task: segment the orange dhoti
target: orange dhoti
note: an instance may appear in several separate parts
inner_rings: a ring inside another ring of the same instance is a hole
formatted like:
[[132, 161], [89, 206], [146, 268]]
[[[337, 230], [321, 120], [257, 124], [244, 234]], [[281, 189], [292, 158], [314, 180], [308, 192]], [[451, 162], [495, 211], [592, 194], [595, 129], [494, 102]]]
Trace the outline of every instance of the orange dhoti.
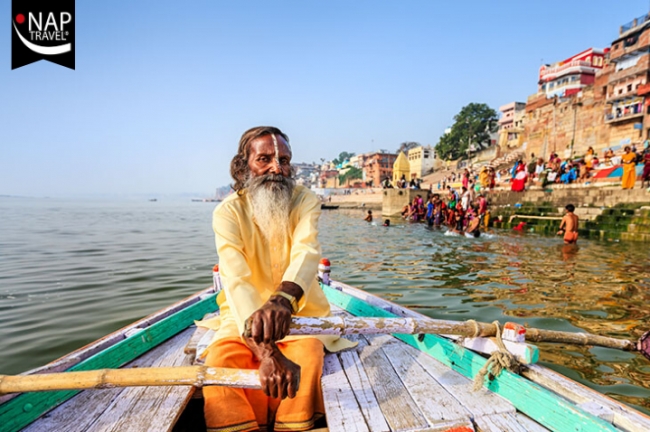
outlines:
[[[323, 342], [314, 338], [302, 338], [285, 342], [278, 342], [277, 346], [286, 357], [301, 367], [299, 389], [294, 399], [287, 398], [282, 401], [268, 397], [260, 390], [243, 389], [213, 386], [204, 387], [203, 392], [205, 403], [205, 417], [208, 432], [225, 431], [231, 432], [265, 430], [269, 425], [269, 411], [277, 409], [274, 428], [268, 428], [277, 431], [304, 431], [312, 428], [315, 421], [324, 416], [324, 408], [320, 381], [321, 377], [324, 357]], [[237, 338], [229, 338], [216, 341], [209, 348], [205, 363], [208, 366], [258, 370], [260, 363], [244, 342]]]
[[566, 232], [564, 236], [564, 242], [569, 244], [576, 243], [578, 238], [578, 232]]

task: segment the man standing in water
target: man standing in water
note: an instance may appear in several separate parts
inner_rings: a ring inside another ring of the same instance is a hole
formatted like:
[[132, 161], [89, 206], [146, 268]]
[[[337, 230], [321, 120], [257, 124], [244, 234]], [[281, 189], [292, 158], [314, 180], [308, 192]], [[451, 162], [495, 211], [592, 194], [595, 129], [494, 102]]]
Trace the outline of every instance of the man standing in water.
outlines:
[[[216, 299], [222, 312], [216, 335], [207, 351], [206, 366], [259, 370], [262, 391], [213, 386], [204, 388], [206, 426], [209, 431], [243, 431], [272, 429], [277, 426], [289, 430], [308, 430], [324, 413], [320, 381], [324, 356], [324, 348], [335, 351], [351, 346], [351, 342], [337, 337], [319, 336], [287, 337], [292, 315], [324, 317], [330, 314], [329, 304], [316, 279], [320, 251], [317, 226], [320, 213], [320, 200], [304, 186], [296, 186], [292, 177], [291, 154], [288, 137], [275, 127], [256, 127], [244, 132], [230, 167], [236, 193], [229, 196], [214, 211], [213, 222], [223, 290]], [[246, 326], [250, 329], [250, 338], [244, 335]]]
[[560, 225], [560, 229], [557, 234], [558, 235], [564, 234], [564, 244], [573, 244], [577, 243], [578, 235], [578, 216], [574, 214], [575, 206], [569, 203], [565, 208], [565, 214], [563, 218]]

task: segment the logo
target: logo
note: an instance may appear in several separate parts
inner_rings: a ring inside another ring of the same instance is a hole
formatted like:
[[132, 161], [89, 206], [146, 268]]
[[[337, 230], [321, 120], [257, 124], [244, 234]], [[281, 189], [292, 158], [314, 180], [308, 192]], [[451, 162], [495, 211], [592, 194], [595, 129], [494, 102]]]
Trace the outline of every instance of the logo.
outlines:
[[74, 70], [75, 66], [75, 0], [12, 0], [12, 70], [42, 60], [46, 60]]

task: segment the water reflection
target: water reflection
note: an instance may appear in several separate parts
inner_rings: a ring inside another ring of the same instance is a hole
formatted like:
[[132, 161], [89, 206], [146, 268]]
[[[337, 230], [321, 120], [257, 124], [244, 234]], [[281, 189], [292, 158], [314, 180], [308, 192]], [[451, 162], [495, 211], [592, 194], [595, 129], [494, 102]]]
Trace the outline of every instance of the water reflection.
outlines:
[[[567, 331], [586, 331], [598, 334], [635, 340], [647, 329], [650, 310], [650, 259], [643, 244], [580, 240], [579, 245], [564, 245], [560, 238], [524, 233], [500, 231], [475, 239], [445, 235], [440, 231], [430, 230], [419, 224], [407, 224], [394, 219], [389, 228], [362, 222], [363, 211], [324, 212], [321, 221], [321, 237], [324, 252], [333, 262], [333, 277], [419, 311], [429, 316], [442, 319], [464, 320], [468, 319], [512, 321], [535, 327]], [[617, 399], [650, 410], [650, 362], [640, 355], [611, 349], [578, 347], [570, 345], [540, 344], [542, 363]]]

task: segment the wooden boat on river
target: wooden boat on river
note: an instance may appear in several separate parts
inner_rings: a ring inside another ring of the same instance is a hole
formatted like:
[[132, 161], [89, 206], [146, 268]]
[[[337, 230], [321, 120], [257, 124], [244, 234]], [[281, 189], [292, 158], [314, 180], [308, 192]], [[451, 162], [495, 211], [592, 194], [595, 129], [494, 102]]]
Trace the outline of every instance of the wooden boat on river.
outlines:
[[[355, 335], [359, 343], [355, 349], [326, 356], [322, 380], [323, 393], [326, 407], [326, 423], [317, 425], [315, 431], [621, 431], [650, 432], [650, 417], [535, 363], [534, 352], [522, 355], [531, 362], [520, 375], [505, 370], [485, 382], [483, 388], [473, 392], [473, 378], [487, 361], [485, 356], [468, 349], [452, 339], [431, 334], [397, 334], [393, 335]], [[183, 431], [204, 431], [201, 390], [191, 385], [176, 386], [111, 388], [11, 394], [0, 396], [0, 431]], [[194, 321], [217, 312], [215, 287], [211, 287], [147, 317], [25, 375], [110, 368], [174, 367], [193, 364], [211, 336], [206, 330], [195, 328]], [[321, 287], [331, 302], [333, 316], [392, 317], [430, 319], [420, 314], [345, 284], [333, 281]]]

